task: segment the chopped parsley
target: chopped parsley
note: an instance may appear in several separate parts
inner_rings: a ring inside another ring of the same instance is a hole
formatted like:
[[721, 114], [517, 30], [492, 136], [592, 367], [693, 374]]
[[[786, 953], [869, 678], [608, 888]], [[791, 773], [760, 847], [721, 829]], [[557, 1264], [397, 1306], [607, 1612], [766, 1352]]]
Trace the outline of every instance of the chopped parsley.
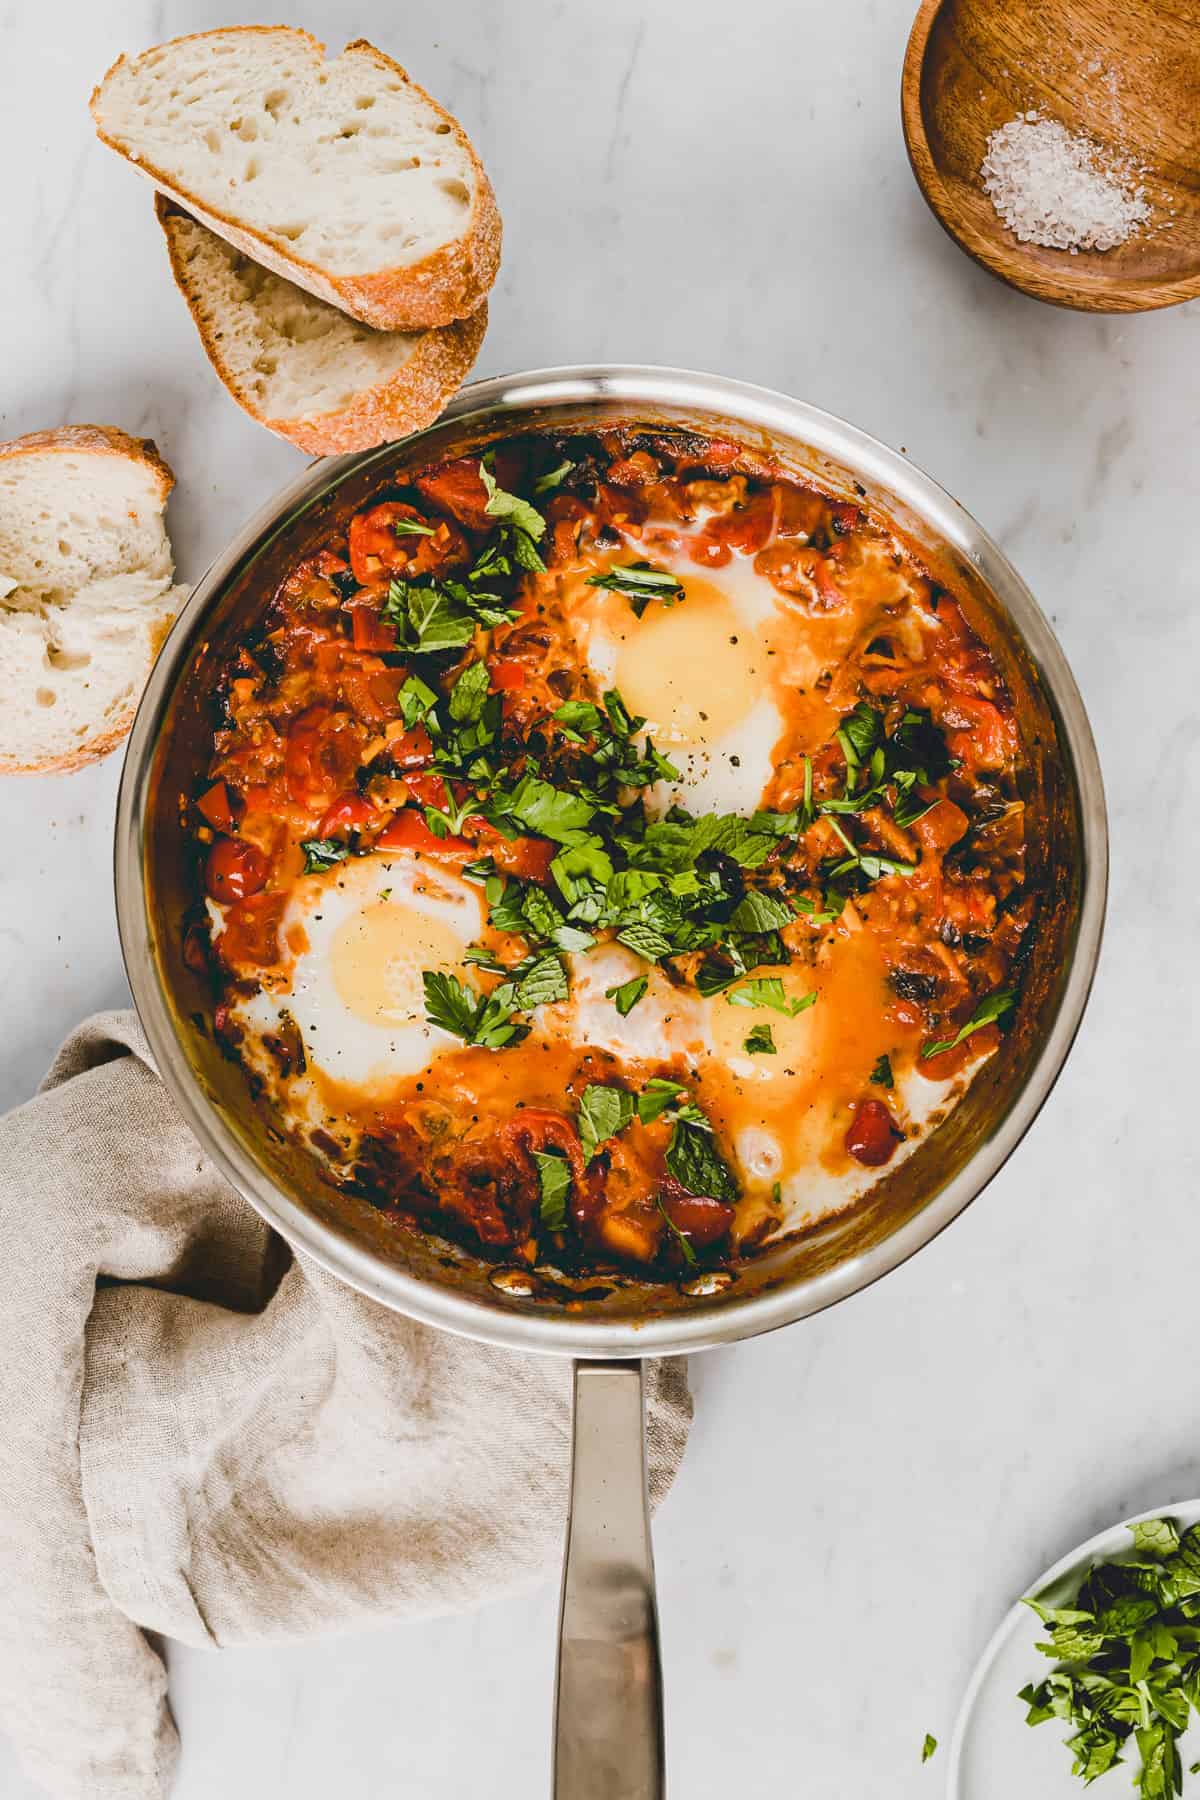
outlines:
[[770, 1024], [764, 1023], [754, 1026], [744, 1041], [743, 1048], [747, 1054], [778, 1054]]
[[789, 1017], [794, 1017], [816, 1004], [817, 992], [812, 990], [802, 996], [787, 997], [781, 978], [772, 976], [751, 979], [726, 994], [726, 1003], [748, 1008], [768, 1008]]
[[894, 1088], [894, 1076], [889, 1056], [885, 1054], [879, 1057], [873, 1066], [869, 1079], [871, 1083], [889, 1089]]
[[938, 1740], [933, 1734], [926, 1732], [924, 1739], [921, 1754], [922, 1765], [929, 1761], [938, 1748]]
[[498, 1050], [520, 1041], [528, 1034], [529, 1026], [513, 1018], [519, 1007], [516, 984], [510, 981], [501, 984], [487, 997], [467, 987], [451, 974], [426, 970], [423, 974], [426, 1018], [429, 1022], [461, 1038], [469, 1045]]
[[435, 528], [418, 520], [398, 517], [392, 521], [392, 530], [397, 536], [410, 535], [416, 535], [430, 537], [435, 536]]

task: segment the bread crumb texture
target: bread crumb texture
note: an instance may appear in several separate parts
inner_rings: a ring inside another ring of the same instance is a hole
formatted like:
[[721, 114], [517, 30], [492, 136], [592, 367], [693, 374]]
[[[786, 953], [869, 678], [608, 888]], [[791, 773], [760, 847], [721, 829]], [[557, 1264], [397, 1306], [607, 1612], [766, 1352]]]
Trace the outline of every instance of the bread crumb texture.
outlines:
[[0, 772], [48, 772], [81, 766], [113, 749], [128, 732], [146, 678], [183, 591], [173, 588], [173, 562], [162, 515], [173, 478], [152, 444], [107, 427], [81, 426], [41, 433], [0, 445], [0, 680], [6, 700], [0, 715]]

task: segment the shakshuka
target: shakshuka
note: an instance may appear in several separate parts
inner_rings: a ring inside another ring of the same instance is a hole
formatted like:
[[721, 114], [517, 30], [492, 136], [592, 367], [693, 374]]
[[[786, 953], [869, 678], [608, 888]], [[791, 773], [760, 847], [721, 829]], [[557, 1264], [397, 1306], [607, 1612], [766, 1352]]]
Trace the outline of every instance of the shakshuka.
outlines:
[[1025, 886], [1020, 724], [987, 645], [893, 530], [855, 501], [827, 496], [737, 443], [664, 430], [514, 435], [486, 452], [405, 472], [289, 571], [217, 683], [211, 763], [188, 803], [202, 891], [185, 951], [216, 983], [216, 1034], [331, 1182], [397, 1218], [499, 1261], [574, 1274], [605, 1268], [687, 1280], [852, 1204], [947, 1115], [1012, 1018], [1035, 900]]

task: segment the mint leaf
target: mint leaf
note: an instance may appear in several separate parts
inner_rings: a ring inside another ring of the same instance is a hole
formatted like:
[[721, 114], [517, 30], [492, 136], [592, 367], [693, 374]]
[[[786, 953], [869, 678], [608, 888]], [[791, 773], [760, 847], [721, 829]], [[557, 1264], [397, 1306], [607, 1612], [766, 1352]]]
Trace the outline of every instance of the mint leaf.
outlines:
[[656, 1077], [650, 1079], [637, 1098], [636, 1107], [640, 1121], [644, 1124], [650, 1124], [659, 1117], [686, 1091], [682, 1084], [669, 1079]]
[[476, 661], [465, 668], [457, 678], [450, 692], [448, 706], [451, 719], [457, 723], [468, 723], [477, 721], [481, 715], [490, 690], [490, 677], [486, 664], [482, 661]]
[[623, 567], [615, 567], [603, 573], [588, 577], [587, 585], [620, 593], [630, 599], [635, 616], [641, 617], [651, 599], [658, 599], [670, 606], [686, 597], [682, 582], [668, 571], [657, 570], [648, 561], [640, 561]]
[[889, 1057], [885, 1054], [878, 1058], [869, 1077], [871, 1083], [889, 1089], [895, 1088], [894, 1077]]
[[624, 983], [605, 990], [605, 997], [612, 999], [620, 1016], [626, 1017], [646, 993], [648, 986], [648, 979], [644, 976], [637, 976]]
[[323, 872], [350, 856], [349, 846], [337, 840], [325, 838], [302, 841], [300, 846], [305, 856], [303, 873]]
[[580, 1102], [579, 1129], [585, 1162], [591, 1162], [600, 1146], [625, 1128], [634, 1116], [634, 1097], [622, 1088], [598, 1084], [589, 1084], [584, 1090]]
[[657, 1196], [657, 1205], [669, 1230], [678, 1246], [687, 1264], [694, 1265], [696, 1261], [696, 1254], [689, 1240], [671, 1218], [666, 1209], [662, 1196]]
[[565, 971], [558, 952], [551, 950], [535, 956], [527, 970], [521, 975], [516, 987], [516, 1006], [526, 1012], [538, 1006], [565, 1000], [568, 994], [568, 985]]
[[500, 488], [486, 462], [480, 462], [480, 477], [489, 496], [484, 511], [490, 516], [511, 524], [536, 542], [541, 540], [546, 530], [545, 519], [530, 502]]
[[791, 908], [774, 895], [760, 891], [748, 891], [741, 900], [731, 916], [730, 923], [733, 928], [753, 933], [759, 933], [778, 930], [792, 922], [794, 914]]
[[759, 977], [747, 981], [726, 993], [726, 1003], [749, 1008], [765, 1007], [792, 1018], [815, 1004], [817, 997], [817, 990], [811, 990], [803, 996], [790, 998], [786, 994], [780, 977]]
[[754, 1026], [744, 1041], [743, 1048], [747, 1054], [777, 1054], [777, 1047], [774, 1041], [770, 1025], [766, 1023]]
[[565, 478], [576, 465], [572, 460], [565, 459], [553, 469], [536, 478], [533, 489], [534, 494], [538, 496], [556, 489], [561, 486]]
[[392, 521], [392, 530], [397, 536], [416, 535], [431, 537], [435, 535], [435, 528], [421, 521], [398, 517]]
[[1175, 1522], [1167, 1517], [1139, 1522], [1129, 1527], [1133, 1540], [1134, 1549], [1140, 1554], [1161, 1558], [1179, 1550], [1180, 1536]]
[[511, 793], [497, 801], [500, 810], [528, 831], [562, 843], [569, 843], [576, 834], [584, 832], [594, 816], [595, 807], [581, 796], [559, 789], [537, 776], [526, 773]]
[[731, 1202], [738, 1198], [739, 1188], [730, 1170], [715, 1147], [710, 1126], [697, 1124], [690, 1117], [676, 1120], [665, 1156], [667, 1168], [676, 1181], [690, 1194]]
[[399, 703], [404, 724], [409, 731], [425, 720], [436, 704], [438, 696], [419, 676], [409, 675], [399, 691]]
[[921, 1058], [931, 1057], [944, 1051], [955, 1048], [983, 1027], [1006, 1016], [1016, 1006], [1016, 991], [1011, 989], [996, 992], [981, 1001], [968, 1021], [960, 1029], [955, 1037], [922, 1046]]
[[567, 1202], [571, 1188], [570, 1166], [563, 1152], [551, 1151], [544, 1152], [532, 1151], [532, 1156], [538, 1175], [540, 1194], [539, 1209], [541, 1224], [548, 1231], [560, 1231], [565, 1229], [567, 1221]]

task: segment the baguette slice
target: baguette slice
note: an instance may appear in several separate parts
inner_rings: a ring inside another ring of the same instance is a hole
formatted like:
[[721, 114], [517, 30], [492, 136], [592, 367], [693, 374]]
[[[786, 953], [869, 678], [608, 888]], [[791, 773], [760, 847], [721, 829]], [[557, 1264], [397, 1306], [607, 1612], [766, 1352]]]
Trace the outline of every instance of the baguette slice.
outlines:
[[105, 426], [81, 425], [39, 432], [0, 446], [0, 773], [46, 773], [73, 769], [108, 754], [128, 733], [142, 689], [184, 590], [172, 588], [173, 564], [162, 515], [174, 477], [152, 443]]
[[92, 95], [91, 108], [98, 135], [195, 216], [253, 259], [376, 328], [405, 330], [447, 323], [475, 312], [495, 279], [500, 254], [500, 220], [487, 176], [462, 127], [391, 59], [361, 39], [327, 62], [321, 41], [296, 27], [245, 26], [185, 36], [114, 64]]
[[434, 422], [473, 365], [486, 327], [486, 301], [467, 319], [413, 333], [382, 332], [365, 325], [255, 263], [159, 194], [155, 210], [166, 237], [173, 271], [214, 369], [234, 399], [257, 421], [307, 452], [321, 455], [360, 450], [419, 431]]

